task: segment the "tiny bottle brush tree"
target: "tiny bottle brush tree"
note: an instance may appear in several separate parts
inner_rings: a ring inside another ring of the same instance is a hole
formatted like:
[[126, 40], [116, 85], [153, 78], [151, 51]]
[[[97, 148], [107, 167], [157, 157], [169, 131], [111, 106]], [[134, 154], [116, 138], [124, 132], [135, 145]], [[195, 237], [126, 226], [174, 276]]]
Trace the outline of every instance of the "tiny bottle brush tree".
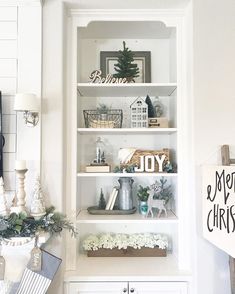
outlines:
[[155, 117], [155, 113], [153, 105], [151, 100], [149, 96], [150, 95], [147, 95], [145, 101], [145, 102], [148, 106], [148, 118], [152, 118]]
[[138, 64], [133, 63], [134, 61], [134, 54], [126, 45], [125, 41], [123, 41], [123, 50], [119, 50], [120, 55], [118, 58], [118, 63], [113, 66], [115, 66], [114, 68], [117, 73], [113, 74], [114, 77], [119, 78], [127, 78], [127, 81], [130, 82], [135, 82], [134, 79], [135, 78], [139, 76], [139, 69], [137, 65]]
[[106, 205], [106, 203], [102, 189], [101, 188], [99, 203], [99, 209], [105, 209]]

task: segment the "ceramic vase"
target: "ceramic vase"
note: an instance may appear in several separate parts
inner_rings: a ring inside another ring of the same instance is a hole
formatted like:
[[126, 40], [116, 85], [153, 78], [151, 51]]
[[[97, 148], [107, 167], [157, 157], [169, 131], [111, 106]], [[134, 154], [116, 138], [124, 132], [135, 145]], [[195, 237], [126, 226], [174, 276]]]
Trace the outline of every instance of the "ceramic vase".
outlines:
[[148, 209], [148, 205], [147, 201], [139, 201], [139, 213], [146, 216]]

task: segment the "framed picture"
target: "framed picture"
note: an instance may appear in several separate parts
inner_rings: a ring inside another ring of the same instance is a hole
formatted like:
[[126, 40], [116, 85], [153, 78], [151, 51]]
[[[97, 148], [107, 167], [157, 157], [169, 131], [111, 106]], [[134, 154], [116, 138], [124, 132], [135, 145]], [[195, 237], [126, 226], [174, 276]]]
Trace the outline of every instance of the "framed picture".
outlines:
[[[134, 54], [134, 62], [138, 65], [140, 73], [139, 72], [139, 77], [135, 78], [135, 82], [138, 83], [150, 83], [151, 81], [151, 52], [149, 51], [132, 51]], [[113, 74], [115, 73], [114, 66], [117, 62], [119, 54], [119, 52], [117, 51], [101, 51], [100, 54], [100, 68], [104, 77], [108, 75], [109, 74]]]

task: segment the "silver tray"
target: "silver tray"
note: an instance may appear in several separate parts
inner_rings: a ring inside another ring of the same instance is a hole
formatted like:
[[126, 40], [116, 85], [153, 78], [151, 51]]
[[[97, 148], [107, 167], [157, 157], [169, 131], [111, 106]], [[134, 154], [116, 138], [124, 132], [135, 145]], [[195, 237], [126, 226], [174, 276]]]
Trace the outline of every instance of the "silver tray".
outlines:
[[123, 215], [132, 214], [136, 212], [136, 207], [132, 207], [134, 208], [130, 210], [117, 210], [119, 209], [109, 210], [99, 209], [98, 206], [91, 206], [93, 207], [88, 207], [87, 209], [88, 213], [95, 215]]

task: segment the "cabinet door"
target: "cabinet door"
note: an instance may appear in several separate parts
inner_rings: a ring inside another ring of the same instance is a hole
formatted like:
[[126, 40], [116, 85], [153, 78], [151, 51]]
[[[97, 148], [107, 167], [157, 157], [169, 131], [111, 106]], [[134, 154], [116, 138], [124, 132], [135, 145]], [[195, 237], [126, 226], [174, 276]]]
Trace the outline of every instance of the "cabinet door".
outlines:
[[187, 283], [185, 282], [130, 282], [129, 285], [129, 294], [187, 294]]
[[103, 294], [120, 294], [124, 293], [128, 294], [128, 286], [127, 282], [76, 282], [74, 283], [70, 283], [69, 288], [69, 292], [66, 294], [94, 294], [98, 293]]

